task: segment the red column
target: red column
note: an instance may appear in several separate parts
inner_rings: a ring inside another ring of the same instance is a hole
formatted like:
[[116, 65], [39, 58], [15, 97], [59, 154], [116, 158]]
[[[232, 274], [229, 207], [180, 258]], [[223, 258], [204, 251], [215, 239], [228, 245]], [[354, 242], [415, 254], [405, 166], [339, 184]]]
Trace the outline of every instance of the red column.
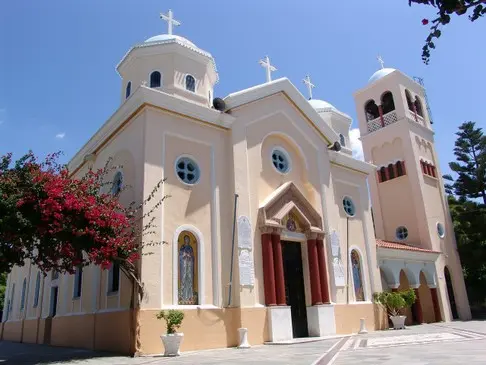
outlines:
[[435, 320], [436, 322], [440, 322], [442, 321], [441, 314], [438, 297], [437, 290], [437, 288], [430, 288], [433, 304], [434, 312], [435, 316]]
[[386, 126], [384, 125], [384, 121], [383, 114], [382, 105], [379, 105], [378, 107], [380, 119], [382, 127]]
[[272, 245], [271, 237], [271, 233], [264, 233], [261, 237], [263, 260], [264, 281], [265, 301], [266, 306], [275, 306], [276, 304], [275, 276], [274, 269], [274, 261]]
[[406, 170], [405, 161], [402, 161], [402, 165], [403, 175], [406, 175]]
[[330, 295], [328, 277], [327, 272], [326, 257], [324, 247], [323, 239], [318, 238], [316, 241], [317, 249], [317, 254], [319, 270], [321, 290], [322, 301], [326, 304], [330, 303]]
[[415, 316], [415, 318], [418, 322], [420, 324], [424, 323], [422, 310], [419, 293], [418, 288], [414, 288], [414, 291], [416, 296], [416, 300], [412, 307], [413, 312]]
[[277, 305], [286, 305], [285, 287], [284, 276], [283, 264], [282, 249], [280, 239], [280, 234], [276, 233], [271, 234], [272, 239], [274, 262], [275, 277]]
[[318, 252], [317, 248], [316, 239], [308, 239], [307, 241], [309, 268], [310, 279], [311, 289], [312, 305], [317, 305], [322, 304], [321, 283], [319, 266], [318, 259]]

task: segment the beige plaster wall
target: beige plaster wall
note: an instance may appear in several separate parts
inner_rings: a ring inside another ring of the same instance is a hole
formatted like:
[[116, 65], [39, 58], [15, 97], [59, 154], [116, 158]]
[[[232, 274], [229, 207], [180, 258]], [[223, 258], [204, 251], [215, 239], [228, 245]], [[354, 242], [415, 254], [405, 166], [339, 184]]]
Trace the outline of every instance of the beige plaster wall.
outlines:
[[336, 304], [334, 308], [335, 312], [336, 326], [336, 334], [350, 334], [359, 332], [360, 328], [360, 319], [364, 317], [367, 329], [372, 331], [378, 328], [380, 322], [375, 323], [375, 305], [371, 303], [356, 303], [352, 304]]

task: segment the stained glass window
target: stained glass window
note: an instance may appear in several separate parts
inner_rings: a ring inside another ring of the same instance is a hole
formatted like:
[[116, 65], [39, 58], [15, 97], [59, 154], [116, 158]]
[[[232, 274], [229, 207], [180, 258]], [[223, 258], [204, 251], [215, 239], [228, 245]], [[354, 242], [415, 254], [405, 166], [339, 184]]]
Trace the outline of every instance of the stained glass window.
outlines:
[[351, 260], [353, 280], [355, 296], [355, 301], [365, 301], [364, 294], [363, 283], [361, 263], [359, 255], [357, 251], [353, 250], [351, 253]]
[[399, 240], [405, 240], [408, 236], [408, 229], [405, 227], [403, 226], [401, 226], [396, 229], [396, 238]]
[[123, 185], [123, 175], [121, 171], [117, 171], [115, 175], [113, 180], [112, 187], [112, 195], [116, 196], [121, 192]]
[[183, 231], [179, 236], [178, 241], [178, 305], [194, 305], [198, 304], [198, 250], [197, 241], [193, 234], [187, 231]]

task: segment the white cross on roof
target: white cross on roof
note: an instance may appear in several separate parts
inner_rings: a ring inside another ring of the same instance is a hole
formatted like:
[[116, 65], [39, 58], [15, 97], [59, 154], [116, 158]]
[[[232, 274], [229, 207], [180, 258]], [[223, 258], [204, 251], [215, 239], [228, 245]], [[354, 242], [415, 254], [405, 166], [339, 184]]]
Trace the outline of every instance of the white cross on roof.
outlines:
[[378, 55], [377, 58], [378, 61], [381, 65], [382, 70], [384, 67], [384, 61], [382, 57], [380, 56], [382, 55]]
[[271, 82], [271, 72], [273, 72], [277, 70], [272, 64], [271, 66], [270, 60], [268, 56], [264, 56], [266, 57], [264, 59], [259, 61], [259, 64], [266, 69], [266, 75], [267, 81], [265, 82]]
[[162, 13], [160, 14], [160, 18], [167, 22], [168, 24], [168, 34], [171, 35], [173, 34], [173, 26], [180, 26], [181, 24], [182, 23], [174, 19], [172, 10], [169, 9], [168, 14], [166, 15]]
[[303, 82], [306, 86], [308, 90], [309, 96], [309, 100], [311, 100], [313, 96], [312, 94], [312, 90], [315, 86], [311, 81], [310, 77], [311, 76], [307, 75], [306, 76], [303, 80]]

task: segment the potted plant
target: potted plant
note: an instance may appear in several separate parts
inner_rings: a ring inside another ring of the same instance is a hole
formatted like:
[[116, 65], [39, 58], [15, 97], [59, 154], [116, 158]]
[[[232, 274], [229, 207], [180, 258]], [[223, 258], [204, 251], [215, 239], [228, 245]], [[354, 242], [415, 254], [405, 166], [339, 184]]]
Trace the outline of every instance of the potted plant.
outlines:
[[161, 311], [155, 315], [157, 319], [164, 319], [166, 323], [167, 334], [160, 336], [162, 340], [164, 347], [164, 356], [180, 356], [179, 348], [184, 336], [183, 333], [177, 333], [176, 329], [180, 327], [184, 317], [184, 312], [177, 310], [169, 310], [167, 311]]
[[394, 329], [401, 329], [405, 328], [405, 322], [406, 316], [401, 315], [401, 310], [412, 306], [416, 299], [416, 297], [413, 289], [403, 290], [405, 291], [395, 292], [386, 292], [374, 293], [373, 298], [374, 302], [382, 306], [388, 314], [393, 323]]

